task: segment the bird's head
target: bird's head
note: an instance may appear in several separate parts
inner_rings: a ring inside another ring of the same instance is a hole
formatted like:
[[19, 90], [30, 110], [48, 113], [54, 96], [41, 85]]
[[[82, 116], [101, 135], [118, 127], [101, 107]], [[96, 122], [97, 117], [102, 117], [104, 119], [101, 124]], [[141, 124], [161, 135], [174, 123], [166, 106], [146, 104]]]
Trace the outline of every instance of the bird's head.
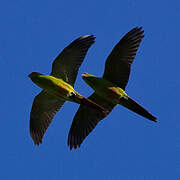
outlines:
[[86, 72], [81, 75], [83, 80], [87, 81], [91, 81], [91, 79], [95, 78], [95, 76], [87, 73]]
[[84, 73], [81, 75], [83, 80], [92, 88], [93, 88], [96, 83], [98, 78], [95, 76], [91, 74], [89, 74], [85, 72], [86, 73]]
[[37, 72], [33, 72], [29, 74], [28, 76], [29, 78], [38, 77], [36, 76], [40, 75], [42, 74]]

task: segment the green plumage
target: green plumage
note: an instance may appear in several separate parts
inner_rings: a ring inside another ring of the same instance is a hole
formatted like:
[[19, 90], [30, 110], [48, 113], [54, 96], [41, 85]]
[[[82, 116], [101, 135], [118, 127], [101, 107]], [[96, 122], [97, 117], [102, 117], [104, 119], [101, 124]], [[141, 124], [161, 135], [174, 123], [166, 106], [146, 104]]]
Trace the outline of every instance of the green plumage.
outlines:
[[77, 99], [78, 98], [82, 98], [83, 96], [76, 92], [72, 86], [61, 79], [51, 76], [45, 75], [38, 73], [34, 72], [29, 75], [29, 76], [33, 82], [48, 93], [57, 98], [61, 100], [68, 101], [66, 100], [73, 101], [71, 98], [72, 95], [76, 94]]
[[115, 105], [119, 104], [120, 100], [122, 97], [126, 98], [128, 97], [124, 90], [114, 84], [110, 82], [105, 79], [96, 77], [93, 75], [86, 73], [85, 72], [82, 76], [83, 80], [93, 89], [94, 89], [95, 93], [102, 98], [106, 100], [110, 103], [114, 105]]
[[[156, 118], [152, 115], [146, 110], [132, 99], [127, 95], [123, 89], [112, 83], [103, 78], [99, 78], [94, 76], [87, 73], [84, 73], [82, 76], [83, 80], [92, 88], [94, 89], [95, 93], [96, 94], [106, 101], [114, 106], [118, 104], [119, 104], [140, 115], [143, 116], [148, 119], [156, 122]], [[98, 102], [98, 104], [103, 106], [104, 105], [100, 102]]]
[[[99, 78], [85, 72], [82, 76], [83, 80], [92, 88], [94, 89], [94, 93], [87, 98], [95, 102], [111, 112], [114, 107], [119, 104], [140, 115], [146, 118], [155, 122], [158, 120], [145, 109], [128, 96], [125, 92], [125, 89], [128, 82], [131, 68], [131, 64], [132, 64], [141, 41], [144, 37], [142, 28], [136, 27], [127, 33], [116, 45], [106, 60], [104, 73], [102, 78]], [[87, 107], [80, 106], [73, 120], [69, 134], [68, 139], [68, 144], [71, 150], [73, 148], [79, 147], [83, 141], [88, 135], [104, 117], [101, 112], [94, 111], [94, 110]]]
[[87, 35], [79, 38], [74, 41], [61, 52], [57, 57], [53, 63], [51, 72], [50, 76], [41, 74], [36, 72], [31, 73], [29, 76], [34, 83], [43, 89], [34, 99], [31, 111], [30, 118], [30, 134], [33, 140], [35, 145], [41, 144], [44, 135], [46, 131], [53, 119], [55, 115], [66, 101], [70, 101], [95, 109], [100, 112], [106, 116], [107, 112], [105, 109], [88, 99], [84, 97], [77, 92], [73, 88], [78, 72], [79, 68], [82, 63], [87, 52], [91, 45], [94, 43], [95, 37], [91, 35]]

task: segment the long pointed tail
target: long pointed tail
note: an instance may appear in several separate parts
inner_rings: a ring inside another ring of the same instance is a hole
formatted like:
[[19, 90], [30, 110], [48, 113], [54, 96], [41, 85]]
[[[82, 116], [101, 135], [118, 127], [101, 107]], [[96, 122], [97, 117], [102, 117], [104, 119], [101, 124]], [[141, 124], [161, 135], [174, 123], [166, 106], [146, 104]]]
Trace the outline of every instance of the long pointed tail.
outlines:
[[109, 111], [104, 108], [103, 107], [99, 105], [87, 98], [83, 97], [81, 100], [80, 104], [85, 105], [92, 108], [97, 110], [102, 113], [104, 113], [102, 114], [106, 117], [109, 112]]
[[127, 98], [121, 98], [120, 103], [118, 103], [125, 107], [134, 112], [146, 118], [155, 122], [157, 122], [157, 118], [155, 117], [151, 114], [145, 109], [140, 105], [134, 101], [134, 100], [129, 97]]

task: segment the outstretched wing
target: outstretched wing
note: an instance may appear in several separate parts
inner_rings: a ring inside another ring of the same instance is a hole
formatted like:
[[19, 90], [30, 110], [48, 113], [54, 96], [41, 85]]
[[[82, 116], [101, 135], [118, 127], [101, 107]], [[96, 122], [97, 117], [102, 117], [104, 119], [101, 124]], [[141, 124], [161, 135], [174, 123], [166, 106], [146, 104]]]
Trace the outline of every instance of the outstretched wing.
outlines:
[[142, 27], [138, 27], [134, 28], [125, 35], [113, 49], [111, 53], [108, 57], [105, 64], [105, 69], [103, 77], [104, 78], [109, 81], [115, 84], [125, 90], [126, 85], [127, 85], [130, 73], [131, 65], [136, 55], [136, 53], [140, 44], [140, 43], [144, 36], [143, 34], [144, 32], [142, 29]]
[[72, 85], [73, 86], [75, 82], [78, 72], [78, 70], [83, 61], [86, 54], [91, 45], [95, 42], [95, 37], [92, 35], [86, 35], [79, 38], [74, 41], [61, 52], [54, 61], [52, 65], [52, 70], [51, 75], [55, 77], [63, 79], [66, 82]]
[[66, 101], [60, 101], [48, 94], [44, 91], [41, 91], [34, 99], [30, 115], [30, 134], [33, 140], [35, 145], [38, 145], [42, 143], [42, 140], [44, 135], [52, 120], [55, 115], [59, 110], [64, 103]]
[[[100, 112], [96, 110], [83, 105], [80, 105], [80, 106], [74, 117], [69, 133], [68, 138], [68, 145], [70, 148], [70, 149], [74, 148], [75, 150], [78, 146], [79, 148], [81, 144], [84, 140], [94, 128], [95, 128], [99, 121], [100, 121], [106, 117]], [[98, 104], [106, 109], [107, 109], [110, 113], [114, 106], [115, 105], [110, 104], [110, 103], [103, 99], [95, 93], [94, 93], [87, 99], [89, 99]]]

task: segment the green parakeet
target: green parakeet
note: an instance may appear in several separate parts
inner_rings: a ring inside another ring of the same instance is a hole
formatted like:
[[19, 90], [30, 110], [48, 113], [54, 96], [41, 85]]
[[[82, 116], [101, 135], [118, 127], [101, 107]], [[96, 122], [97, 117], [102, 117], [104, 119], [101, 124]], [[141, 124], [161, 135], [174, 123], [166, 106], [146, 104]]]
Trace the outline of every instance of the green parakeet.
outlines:
[[36, 72], [32, 72], [32, 73], [28, 75], [34, 83], [43, 89], [35, 98], [32, 107], [30, 117], [30, 134], [33, 140], [35, 145], [41, 144], [45, 132], [49, 126], [52, 121], [54, 116], [65, 102], [66, 101], [70, 101], [93, 108], [105, 115], [106, 115], [107, 111], [105, 109], [84, 97], [74, 90], [73, 86], [77, 76], [78, 70], [87, 52], [90, 47], [95, 41], [95, 37], [91, 35], [87, 35], [79, 38], [74, 41], [61, 52], [58, 56], [53, 63], [52, 67], [52, 71], [50, 76], [41, 74]]
[[[90, 99], [103, 107], [107, 109], [111, 112], [114, 107], [119, 104], [140, 115], [152, 121], [156, 122], [156, 118], [126, 94], [125, 90], [129, 77], [130, 73], [131, 65], [135, 57], [136, 53], [141, 41], [144, 37], [142, 27], [136, 27], [127, 33], [118, 43], [114, 48], [108, 57], [105, 64], [105, 70], [102, 78], [94, 77], [96, 76], [86, 73], [82, 74], [83, 79], [92, 89], [93, 87], [94, 93], [88, 98]], [[70, 149], [80, 147], [81, 144], [86, 137], [104, 117], [101, 112], [97, 112], [84, 106], [80, 106], [73, 120], [70, 131], [68, 137], [68, 144], [70, 147]]]

